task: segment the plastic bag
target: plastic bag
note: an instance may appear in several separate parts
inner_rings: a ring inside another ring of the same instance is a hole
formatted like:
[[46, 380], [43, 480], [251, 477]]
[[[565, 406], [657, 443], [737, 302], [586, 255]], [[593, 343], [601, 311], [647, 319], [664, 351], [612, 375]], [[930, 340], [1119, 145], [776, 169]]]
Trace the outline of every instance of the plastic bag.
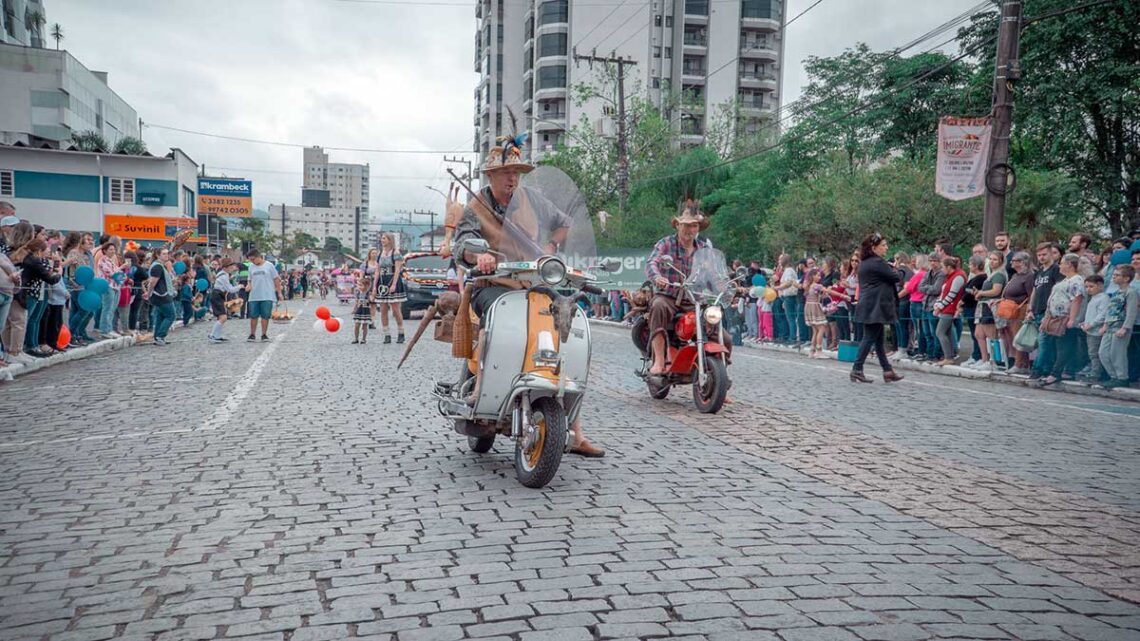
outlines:
[[1027, 321], [1022, 326], [1014, 337], [1013, 343], [1016, 348], [1024, 352], [1030, 352], [1037, 348], [1039, 337], [1039, 331], [1035, 322]]

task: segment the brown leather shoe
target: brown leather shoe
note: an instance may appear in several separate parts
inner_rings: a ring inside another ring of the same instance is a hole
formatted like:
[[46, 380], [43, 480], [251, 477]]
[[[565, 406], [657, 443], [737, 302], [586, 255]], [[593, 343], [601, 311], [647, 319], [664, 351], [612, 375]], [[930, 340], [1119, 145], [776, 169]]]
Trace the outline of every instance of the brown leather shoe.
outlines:
[[605, 450], [595, 445], [586, 438], [582, 438], [574, 447], [569, 450], [569, 453], [589, 458], [601, 458], [605, 456]]
[[872, 380], [866, 377], [863, 372], [851, 371], [849, 377], [852, 382], [857, 382], [871, 384]]
[[884, 382], [888, 383], [900, 381], [904, 379], [904, 377], [898, 374], [895, 371], [891, 370], [883, 373]]

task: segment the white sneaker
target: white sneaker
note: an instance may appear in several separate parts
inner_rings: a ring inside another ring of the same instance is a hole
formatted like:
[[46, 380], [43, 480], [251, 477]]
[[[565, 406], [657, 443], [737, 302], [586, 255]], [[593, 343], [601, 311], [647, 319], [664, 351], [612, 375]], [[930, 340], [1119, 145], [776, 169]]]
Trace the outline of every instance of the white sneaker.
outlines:
[[972, 368], [979, 362], [972, 358], [961, 364], [961, 367], [968, 368]]
[[14, 362], [23, 364], [28, 365], [33, 363], [37, 360], [29, 355], [22, 353], [17, 354], [9, 354], [8, 359]]

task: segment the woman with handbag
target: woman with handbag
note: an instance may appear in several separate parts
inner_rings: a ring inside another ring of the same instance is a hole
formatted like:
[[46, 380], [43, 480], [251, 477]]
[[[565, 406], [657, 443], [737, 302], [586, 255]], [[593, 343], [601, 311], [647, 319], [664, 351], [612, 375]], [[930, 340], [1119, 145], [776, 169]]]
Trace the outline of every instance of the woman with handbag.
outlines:
[[1085, 293], [1084, 282], [1078, 271], [1080, 257], [1076, 254], [1065, 254], [1060, 261], [1060, 272], [1063, 279], [1054, 286], [1050, 294], [1045, 316], [1041, 323], [1041, 350], [1052, 349], [1056, 355], [1053, 362], [1051, 373], [1039, 381], [1039, 387], [1058, 383], [1067, 370], [1070, 375], [1074, 375], [1078, 361], [1077, 357], [1078, 335], [1078, 319]]
[[863, 373], [864, 364], [872, 348], [876, 351], [884, 381], [888, 383], [903, 380], [902, 376], [896, 373], [887, 357], [884, 332], [885, 326], [897, 322], [898, 314], [896, 287], [900, 280], [899, 274], [883, 259], [888, 250], [888, 242], [880, 233], [874, 233], [862, 241], [860, 249], [861, 260], [858, 271], [858, 301], [856, 307], [855, 321], [863, 325], [863, 334], [857, 356], [849, 376], [851, 382], [872, 383]]
[[998, 337], [997, 320], [994, 308], [998, 303], [1008, 280], [1004, 267], [1004, 258], [1001, 252], [993, 251], [987, 257], [990, 274], [974, 293], [977, 303], [977, 316], [974, 329], [982, 358], [973, 368], [983, 371], [993, 371], [995, 356], [990, 347], [990, 341]]
[[1029, 352], [1014, 348], [1014, 339], [1023, 324], [1033, 286], [1033, 277], [1029, 253], [1020, 251], [1013, 254], [1010, 263], [1013, 273], [1003, 290], [996, 309], [996, 324], [1006, 353], [1014, 356], [1013, 367], [1009, 372], [1015, 374], [1028, 374], [1030, 366]]

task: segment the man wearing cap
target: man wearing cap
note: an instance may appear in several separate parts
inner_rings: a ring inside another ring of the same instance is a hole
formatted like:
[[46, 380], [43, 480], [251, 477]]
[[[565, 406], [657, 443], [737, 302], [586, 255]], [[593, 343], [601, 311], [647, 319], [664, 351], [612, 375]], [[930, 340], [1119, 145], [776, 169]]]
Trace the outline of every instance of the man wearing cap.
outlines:
[[[541, 251], [553, 254], [566, 239], [570, 228], [570, 217], [563, 215], [552, 220], [539, 221], [541, 228], [527, 240], [514, 239], [505, 231], [508, 208], [519, 185], [520, 176], [533, 170], [533, 166], [523, 161], [521, 145], [526, 141], [524, 137], [503, 140], [502, 144], [489, 150], [482, 171], [489, 184], [480, 191], [479, 197], [469, 201], [455, 229], [452, 253], [464, 267], [488, 274], [497, 270], [496, 254], [467, 252], [462, 249], [463, 242], [470, 238], [481, 238], [487, 241], [493, 250], [506, 254], [510, 260], [533, 257], [513, 255], [521, 249], [518, 245], [538, 245]], [[482, 320], [485, 312], [499, 297], [517, 287], [508, 282], [496, 282], [490, 285], [477, 288], [471, 296], [471, 310]], [[571, 426], [574, 442], [569, 452], [588, 457], [603, 457], [605, 451], [592, 443], [583, 435], [580, 420]], [[482, 372], [475, 377], [478, 390]], [[480, 343], [484, 335], [480, 332]]]
[[222, 328], [228, 317], [228, 311], [226, 305], [227, 296], [239, 293], [243, 287], [231, 283], [231, 277], [238, 269], [238, 264], [230, 259], [224, 259], [219, 266], [219, 271], [215, 277], [209, 296], [209, 304], [216, 321], [208, 336], [208, 340], [213, 343], [224, 342], [228, 340], [222, 336]]
[[[690, 301], [682, 301], [681, 306], [677, 306], [678, 286], [690, 274], [693, 256], [698, 249], [712, 247], [711, 241], [699, 233], [709, 225], [708, 218], [699, 211], [698, 203], [689, 199], [682, 207], [680, 214], [672, 219], [671, 224], [677, 232], [658, 241], [652, 251], [647, 262], [646, 273], [658, 290], [651, 301], [649, 312], [649, 321], [653, 361], [649, 373], [655, 377], [666, 373], [666, 336], [678, 310], [692, 307]], [[661, 265], [658, 259], [668, 255], [672, 260], [672, 268]]]

